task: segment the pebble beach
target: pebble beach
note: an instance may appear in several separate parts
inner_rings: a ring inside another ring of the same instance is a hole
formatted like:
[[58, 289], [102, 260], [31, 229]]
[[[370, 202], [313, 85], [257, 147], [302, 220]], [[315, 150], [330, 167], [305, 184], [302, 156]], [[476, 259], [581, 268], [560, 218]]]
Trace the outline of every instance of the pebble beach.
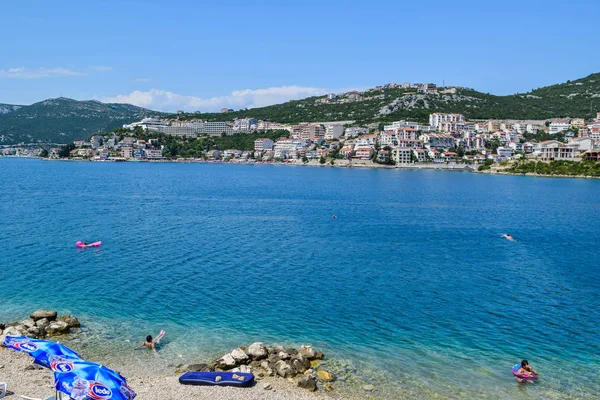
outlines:
[[[178, 381], [178, 375], [174, 371], [171, 375], [149, 373], [131, 365], [110, 365], [110, 367], [119, 371], [127, 378], [129, 384], [137, 393], [137, 399], [148, 400], [183, 399], [240, 400], [255, 400], [262, 399], [285, 400], [348, 399], [334, 393], [316, 392], [309, 392], [284, 379], [271, 377], [263, 379], [257, 381], [256, 385], [246, 388], [195, 386], [181, 385]], [[53, 380], [52, 373], [48, 370], [33, 364], [32, 359], [26, 354], [18, 353], [0, 346], [0, 382], [7, 382], [7, 400], [21, 399], [20, 395], [36, 398], [42, 398], [54, 394]]]

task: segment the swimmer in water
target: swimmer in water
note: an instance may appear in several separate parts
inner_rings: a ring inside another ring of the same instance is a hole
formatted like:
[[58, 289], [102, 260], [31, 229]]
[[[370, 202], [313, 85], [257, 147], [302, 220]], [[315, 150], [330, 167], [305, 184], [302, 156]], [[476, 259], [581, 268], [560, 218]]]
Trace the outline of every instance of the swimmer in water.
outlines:
[[501, 235], [508, 240], [513, 241], [514, 241], [514, 239], [510, 234], [506, 233], [506, 234]]
[[523, 360], [521, 363], [521, 367], [517, 370], [515, 376], [518, 382], [522, 383], [528, 380], [520, 377], [529, 377], [533, 378], [533, 377], [537, 376], [538, 373], [530, 366], [527, 360]]
[[159, 334], [156, 339], [157, 340], [153, 340], [152, 336], [150, 335], [147, 336], [145, 341], [139, 346], [141, 347], [145, 347], [152, 350], [156, 352], [156, 345], [160, 343], [160, 341], [164, 336], [167, 333], [163, 330], [161, 330]]

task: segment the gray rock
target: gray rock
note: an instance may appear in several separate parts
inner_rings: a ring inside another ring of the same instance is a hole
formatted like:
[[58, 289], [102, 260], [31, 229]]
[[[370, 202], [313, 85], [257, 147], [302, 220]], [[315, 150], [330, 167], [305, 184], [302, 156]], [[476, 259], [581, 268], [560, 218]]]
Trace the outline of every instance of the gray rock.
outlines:
[[47, 318], [43, 318], [41, 319], [36, 321], [35, 323], [37, 327], [38, 327], [41, 333], [45, 333], [46, 328], [49, 324], [50, 323]]
[[268, 383], [266, 383], [263, 385], [263, 389], [266, 390], [272, 390], [272, 385]]
[[58, 321], [62, 321], [67, 323], [67, 325], [71, 328], [77, 328], [81, 326], [80, 322], [79, 321], [76, 317], [69, 315], [64, 315], [57, 318]]
[[309, 376], [301, 376], [297, 381], [297, 386], [308, 390], [312, 392], [316, 391], [317, 389], [317, 383], [315, 379], [313, 377]]
[[290, 363], [298, 373], [302, 373], [306, 371], [310, 368], [310, 361], [306, 358], [299, 354], [290, 357]]
[[58, 335], [68, 333], [70, 328], [69, 327], [67, 323], [63, 321], [52, 321], [46, 328], [46, 333], [49, 335]]
[[211, 370], [208, 364], [201, 363], [199, 364], [191, 364], [186, 367], [186, 371], [189, 372], [210, 372]]
[[33, 326], [28, 329], [28, 334], [31, 336], [36, 337], [40, 335], [40, 330], [37, 326]]
[[281, 351], [276, 355], [282, 360], [286, 360], [290, 358], [291, 357], [290, 354], [285, 351]]
[[20, 336], [21, 334], [17, 329], [16, 327], [12, 326], [8, 326], [3, 330], [1, 335], [0, 336], [0, 346], [4, 341], [6, 336]]
[[236, 366], [236, 362], [234, 358], [229, 354], [225, 354], [224, 356], [216, 360], [215, 366], [215, 370], [217, 368], [224, 370], [227, 370], [232, 368]]
[[291, 378], [295, 376], [296, 372], [292, 366], [284, 360], [280, 360], [275, 364], [274, 369], [276, 373], [280, 376], [284, 378]]
[[260, 360], [265, 359], [268, 355], [268, 351], [266, 347], [263, 343], [259, 342], [255, 342], [248, 347], [247, 354], [254, 360]]
[[270, 365], [268, 361], [262, 361], [260, 365], [261, 368], [265, 371], [265, 375], [269, 376], [273, 376], [274, 374], [274, 372]]
[[0, 331], [4, 330], [6, 328], [6, 324], [2, 323], [0, 323]]
[[26, 319], [28, 320], [24, 320], [21, 324], [28, 329], [35, 326], [35, 321], [32, 319]]
[[50, 322], [55, 320], [57, 316], [57, 312], [52, 310], [48, 310], [42, 309], [34, 312], [29, 317], [35, 321], [36, 321], [43, 318], [47, 318]]
[[240, 348], [237, 348], [230, 353], [231, 357], [235, 360], [237, 366], [238, 365], [245, 363], [249, 359], [248, 355]]
[[270, 365], [273, 366], [279, 361], [282, 359], [276, 354], [270, 354], [267, 359]]
[[309, 360], [322, 359], [324, 355], [320, 352], [312, 348], [312, 346], [302, 345], [301, 344], [299, 351], [299, 353]]

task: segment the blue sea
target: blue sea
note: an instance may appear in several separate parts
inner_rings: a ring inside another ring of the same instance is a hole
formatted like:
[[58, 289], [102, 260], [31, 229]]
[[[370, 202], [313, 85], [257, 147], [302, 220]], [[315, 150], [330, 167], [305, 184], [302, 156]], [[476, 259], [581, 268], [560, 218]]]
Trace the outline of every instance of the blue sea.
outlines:
[[[588, 399], [600, 397], [600, 180], [538, 178], [437, 171], [324, 168], [263, 165], [112, 163], [61, 162], [0, 158], [0, 321], [23, 319], [34, 309], [51, 308], [78, 316], [85, 326], [71, 345], [89, 358], [106, 363], [132, 362], [167, 370], [180, 363], [201, 362], [255, 341], [293, 346], [310, 344], [326, 353], [324, 366], [340, 376], [334, 387], [337, 392], [384, 399]], [[510, 367], [525, 357], [540, 374], [538, 382], [520, 387], [512, 377]], [[168, 332], [158, 356], [134, 349], [147, 334], [156, 334], [162, 328]], [[100, 248], [75, 249], [77, 240], [104, 242]], [[375, 392], [361, 395], [361, 385], [375, 384]], [[510, 232], [515, 242], [500, 237]]]

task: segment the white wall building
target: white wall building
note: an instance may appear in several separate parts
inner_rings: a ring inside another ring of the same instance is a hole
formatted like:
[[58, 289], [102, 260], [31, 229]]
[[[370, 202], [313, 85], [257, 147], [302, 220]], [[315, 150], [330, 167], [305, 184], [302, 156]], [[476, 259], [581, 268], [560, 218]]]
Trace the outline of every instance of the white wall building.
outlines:
[[434, 128], [438, 131], [449, 132], [459, 131], [464, 129], [465, 121], [465, 117], [461, 114], [455, 114], [436, 113], [430, 114], [429, 121], [429, 125]]
[[335, 140], [340, 138], [343, 134], [344, 133], [344, 129], [343, 125], [339, 124], [333, 124], [331, 125], [326, 125], [325, 130], [325, 137], [323, 137], [327, 140]]
[[551, 122], [549, 126], [549, 133], [551, 134], [555, 134], [563, 131], [567, 131], [570, 127], [570, 121], [568, 120], [557, 120], [552, 122]]

